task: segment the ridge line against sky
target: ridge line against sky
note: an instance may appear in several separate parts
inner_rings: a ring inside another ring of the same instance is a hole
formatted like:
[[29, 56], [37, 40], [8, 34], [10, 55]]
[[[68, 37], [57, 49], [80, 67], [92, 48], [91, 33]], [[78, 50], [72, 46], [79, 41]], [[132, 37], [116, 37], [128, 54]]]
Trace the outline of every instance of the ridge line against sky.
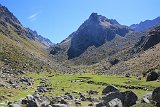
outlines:
[[23, 25], [37, 31], [40, 34], [45, 37], [50, 39], [52, 42], [56, 43], [60, 42], [70, 35], [72, 32], [76, 31], [81, 24], [87, 19], [92, 12], [95, 12], [108, 18], [116, 19], [120, 24], [127, 25], [136, 24], [142, 21], [149, 19], [154, 19], [159, 16], [158, 10], [160, 10], [160, 0], [98, 0], [75, 0], [77, 1], [71, 0], [45, 0], [47, 1], [41, 0], [28, 0], [24, 1], [16, 0], [0, 0], [0, 4], [1, 4], [7, 7], [20, 21]]

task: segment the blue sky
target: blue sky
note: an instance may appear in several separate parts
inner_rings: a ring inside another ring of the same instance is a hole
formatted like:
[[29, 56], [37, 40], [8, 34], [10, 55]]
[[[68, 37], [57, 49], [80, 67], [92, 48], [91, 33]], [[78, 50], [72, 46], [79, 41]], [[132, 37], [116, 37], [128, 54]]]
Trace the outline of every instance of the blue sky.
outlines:
[[160, 12], [159, 14], [160, 8], [160, 0], [0, 0], [0, 3], [8, 8], [20, 21], [23, 25], [37, 31], [40, 34], [45, 37], [49, 38], [52, 42], [56, 43], [60, 42], [64, 39], [70, 34], [74, 31], [76, 31], [81, 24], [87, 19], [92, 12], [97, 12], [97, 13], [107, 17], [107, 18], [111, 18], [115, 19], [120, 23], [126, 25], [130, 25], [148, 19], [153, 19], [159, 16], [160, 16]]

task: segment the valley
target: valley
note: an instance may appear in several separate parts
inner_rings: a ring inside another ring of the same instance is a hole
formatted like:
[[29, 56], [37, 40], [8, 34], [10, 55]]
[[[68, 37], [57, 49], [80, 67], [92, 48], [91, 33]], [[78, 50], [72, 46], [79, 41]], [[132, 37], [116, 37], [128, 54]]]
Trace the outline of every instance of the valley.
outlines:
[[[147, 20], [130, 26], [122, 25], [116, 19], [111, 19], [94, 12], [90, 14], [88, 18], [79, 26], [77, 30], [73, 32], [61, 42], [56, 44], [51, 42], [50, 40], [37, 33], [37, 31], [31, 29], [23, 26], [13, 13], [9, 11], [7, 7], [0, 5], [0, 107], [132, 107], [160, 107], [160, 18], [158, 17], [152, 20]], [[32, 15], [31, 19], [39, 14], [39, 13]]]

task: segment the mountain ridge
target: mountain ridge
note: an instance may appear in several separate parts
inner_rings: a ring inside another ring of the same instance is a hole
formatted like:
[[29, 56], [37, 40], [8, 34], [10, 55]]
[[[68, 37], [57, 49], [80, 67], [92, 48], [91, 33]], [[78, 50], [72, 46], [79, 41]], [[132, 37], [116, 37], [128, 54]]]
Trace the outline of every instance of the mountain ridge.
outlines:
[[138, 32], [144, 31], [154, 26], [155, 25], [160, 24], [160, 16], [156, 18], [155, 19], [142, 21], [138, 24], [133, 24], [129, 27], [131, 28]]

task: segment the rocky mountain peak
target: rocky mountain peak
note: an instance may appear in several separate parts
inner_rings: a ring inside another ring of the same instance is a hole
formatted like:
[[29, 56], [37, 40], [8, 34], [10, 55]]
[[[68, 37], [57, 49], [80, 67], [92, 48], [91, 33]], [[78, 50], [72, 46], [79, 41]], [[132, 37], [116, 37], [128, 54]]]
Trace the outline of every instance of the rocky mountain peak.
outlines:
[[89, 18], [89, 19], [94, 21], [95, 20], [96, 21], [98, 17], [98, 14], [96, 13], [92, 13]]
[[131, 30], [128, 27], [121, 25], [115, 20], [111, 20], [105, 17], [106, 16], [99, 15], [96, 13], [92, 13], [89, 17], [78, 29], [74, 34], [71, 39], [71, 45], [69, 49], [67, 54], [69, 59], [71, 59], [80, 56], [88, 47], [93, 46], [98, 47], [102, 45], [107, 41], [110, 41], [115, 38], [116, 35], [119, 35], [123, 37]]
[[102, 23], [107, 24], [107, 23], [111, 25], [112, 24], [117, 25], [115, 24], [120, 25], [115, 19], [109, 19], [104, 16], [100, 15], [99, 15], [96, 13], [92, 13], [89, 18], [88, 20], [91, 22], [98, 23], [98, 24], [102, 24], [103, 25]]
[[96, 13], [92, 13], [89, 18], [88, 21], [91, 23], [103, 25], [107, 25], [108, 23], [108, 25], [113, 24], [111, 20], [105, 17], [106, 16], [99, 15]]

